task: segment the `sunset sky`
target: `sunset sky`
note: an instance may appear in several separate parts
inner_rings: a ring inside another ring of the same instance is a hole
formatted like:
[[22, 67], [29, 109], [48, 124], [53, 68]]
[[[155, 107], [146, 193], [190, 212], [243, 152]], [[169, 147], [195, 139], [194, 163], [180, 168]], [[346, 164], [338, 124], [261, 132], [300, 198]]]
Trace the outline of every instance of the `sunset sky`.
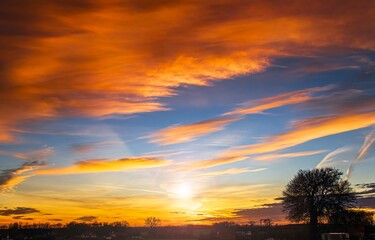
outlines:
[[58, 1], [38, 0], [1, 0], [0, 6], [0, 224], [15, 222], [40, 222], [63, 223], [74, 221], [112, 221], [126, 220], [133, 226], [143, 226], [145, 217], [154, 216], [160, 218], [162, 225], [207, 224], [220, 221], [246, 222], [268, 217], [277, 223], [286, 223], [278, 198], [287, 183], [299, 169], [334, 167], [342, 171], [357, 192], [362, 192], [358, 208], [375, 211], [375, 118], [375, 0], [332, 1], [306, 1], [190, 0], [71, 0]]

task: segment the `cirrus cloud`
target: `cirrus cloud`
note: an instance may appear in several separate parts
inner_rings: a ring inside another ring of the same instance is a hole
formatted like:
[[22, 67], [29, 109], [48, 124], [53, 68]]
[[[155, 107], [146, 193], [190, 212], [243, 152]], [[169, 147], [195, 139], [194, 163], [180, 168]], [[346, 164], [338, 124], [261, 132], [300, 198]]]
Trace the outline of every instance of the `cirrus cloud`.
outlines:
[[174, 144], [178, 143], [191, 141], [200, 136], [202, 136], [221, 130], [228, 124], [235, 121], [238, 121], [242, 117], [217, 117], [219, 118], [214, 118], [207, 120], [195, 123], [183, 125], [172, 126], [161, 130], [146, 137], [152, 139], [151, 142], [157, 143], [161, 145], [165, 145]]
[[252, 158], [252, 159], [260, 161], [271, 161], [286, 158], [293, 158], [309, 156], [319, 154], [327, 151], [323, 150], [317, 150], [315, 151], [308, 151], [300, 152], [282, 153], [266, 154], [257, 156]]
[[167, 145], [191, 141], [198, 137], [206, 135], [224, 129], [225, 126], [231, 123], [242, 119], [244, 115], [264, 113], [263, 111], [294, 104], [298, 104], [309, 101], [313, 99], [312, 94], [319, 92], [331, 90], [336, 87], [333, 85], [329, 85], [324, 87], [310, 88], [281, 94], [274, 96], [256, 100], [241, 104], [241, 107], [225, 113], [220, 117], [213, 118], [203, 121], [189, 124], [173, 126], [160, 130], [146, 137], [147, 138], [151, 138], [151, 142], [161, 145]]
[[236, 162], [246, 160], [248, 155], [254, 155], [267, 153], [285, 149], [313, 140], [332, 135], [372, 126], [375, 122], [375, 112], [365, 112], [363, 113], [356, 113], [344, 115], [338, 115], [312, 118], [308, 118], [294, 123], [289, 131], [276, 135], [265, 138], [262, 142], [254, 144], [234, 147], [224, 151], [220, 152], [216, 158], [205, 160], [200, 160], [188, 163], [181, 169], [196, 169], [207, 168]]
[[24, 124], [34, 120], [71, 117], [101, 117], [116, 114], [129, 114], [167, 110], [168, 108], [157, 100], [162, 97], [169, 97], [176, 94], [175, 87], [191, 85], [208, 85], [215, 81], [261, 71], [267, 67], [272, 59], [279, 56], [313, 55], [318, 51], [336, 51], [340, 49], [374, 49], [374, 28], [373, 1], [349, 1], [338, 5], [333, 2], [319, 2], [306, 6], [305, 1], [291, 1], [285, 9], [271, 2], [236, 0], [204, 1], [127, 1], [109, 0], [55, 2], [47, 1], [5, 1], [0, 2], [0, 46], [3, 50], [0, 59], [0, 101], [4, 103], [0, 107], [0, 113], [8, 117], [0, 119], [0, 141], [9, 143], [18, 141], [16, 134]]
[[258, 172], [263, 171], [268, 169], [266, 168], [257, 168], [253, 169], [243, 168], [232, 168], [228, 169], [218, 171], [210, 172], [209, 172], [197, 175], [200, 176], [216, 176], [227, 175], [231, 175], [243, 173], [256, 172]]
[[92, 173], [109, 172], [115, 172], [132, 170], [148, 168], [161, 167], [169, 165], [169, 161], [155, 158], [144, 158], [140, 157], [138, 158], [125, 158], [113, 160], [98, 159], [88, 160], [79, 161], [70, 166], [58, 168], [42, 169], [35, 172], [40, 175], [55, 175], [78, 174]]

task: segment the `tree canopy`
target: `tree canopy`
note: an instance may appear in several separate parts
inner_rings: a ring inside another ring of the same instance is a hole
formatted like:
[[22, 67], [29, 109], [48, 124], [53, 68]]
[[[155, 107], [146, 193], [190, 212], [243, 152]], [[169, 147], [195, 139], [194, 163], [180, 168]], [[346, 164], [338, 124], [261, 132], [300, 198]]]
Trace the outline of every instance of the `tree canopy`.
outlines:
[[316, 239], [318, 220], [328, 220], [334, 215], [346, 212], [348, 208], [352, 207], [356, 198], [348, 181], [340, 179], [343, 173], [336, 169], [330, 168], [322, 168], [324, 169], [300, 170], [288, 184], [283, 192], [283, 201], [284, 211], [287, 215], [289, 220], [296, 222], [310, 222], [312, 239]]

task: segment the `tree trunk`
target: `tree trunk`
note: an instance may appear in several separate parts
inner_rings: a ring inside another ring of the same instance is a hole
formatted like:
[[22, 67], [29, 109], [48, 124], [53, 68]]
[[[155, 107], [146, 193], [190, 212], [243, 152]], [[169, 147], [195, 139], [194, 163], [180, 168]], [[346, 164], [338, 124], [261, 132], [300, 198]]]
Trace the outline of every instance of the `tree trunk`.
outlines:
[[310, 240], [319, 240], [318, 229], [318, 222], [316, 209], [311, 209], [310, 212]]

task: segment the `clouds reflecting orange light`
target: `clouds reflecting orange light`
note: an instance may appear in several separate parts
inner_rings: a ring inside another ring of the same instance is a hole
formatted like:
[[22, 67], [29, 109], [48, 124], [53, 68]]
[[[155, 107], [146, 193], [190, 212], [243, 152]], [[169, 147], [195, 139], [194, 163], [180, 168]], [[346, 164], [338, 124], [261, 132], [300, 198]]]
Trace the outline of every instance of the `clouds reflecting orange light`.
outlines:
[[[348, 2], [337, 5], [333, 3], [315, 3], [306, 8], [304, 2], [292, 1], [286, 9], [269, 2], [234, 1], [222, 0], [216, 3], [195, 1], [183, 2], [165, 1], [152, 3], [109, 1], [96, 1], [79, 3], [74, 1], [66, 3], [43, 1], [42, 8], [38, 2], [18, 2], [5, 1], [0, 21], [5, 26], [0, 44], [4, 50], [0, 62], [7, 68], [2, 73], [1, 102], [9, 103], [0, 107], [1, 114], [7, 114], [8, 118], [0, 120], [0, 141], [5, 142], [17, 141], [12, 131], [27, 120], [62, 117], [94, 117], [113, 114], [127, 114], [165, 110], [167, 107], [158, 102], [156, 98], [173, 96], [175, 87], [186, 85], [208, 85], [212, 81], [260, 71], [269, 65], [269, 60], [275, 56], [312, 55], [315, 48], [352, 48], [375, 49], [372, 32], [373, 15], [370, 11], [373, 1]], [[325, 32], [320, 31], [323, 25]]]
[[[62, 222], [85, 220], [112, 221], [124, 218], [134, 225], [143, 225], [145, 217], [158, 216], [167, 225], [211, 223], [221, 219], [243, 222], [273, 213], [282, 224], [280, 205], [274, 201], [281, 193], [283, 183], [293, 174], [279, 169], [295, 170], [301, 166], [330, 166], [366, 135], [365, 131], [375, 124], [374, 86], [375, 16], [375, 1], [289, 1], [283, 4], [278, 1], [218, 0], [126, 0], [75, 0], [59, 1], [37, 0], [1, 0], [0, 5], [0, 154], [0, 224], [18, 221], [41, 222], [45, 221]], [[358, 183], [373, 181], [367, 174], [374, 161], [362, 161], [362, 157], [371, 157], [372, 137], [359, 156], [364, 173], [354, 176]], [[301, 158], [296, 165], [281, 165], [291, 158]], [[331, 151], [320, 163], [319, 154]], [[335, 139], [327, 144], [323, 138]], [[310, 165], [300, 163], [306, 158]], [[24, 212], [24, 217], [13, 213]], [[279, 181], [271, 180], [276, 175]]]

